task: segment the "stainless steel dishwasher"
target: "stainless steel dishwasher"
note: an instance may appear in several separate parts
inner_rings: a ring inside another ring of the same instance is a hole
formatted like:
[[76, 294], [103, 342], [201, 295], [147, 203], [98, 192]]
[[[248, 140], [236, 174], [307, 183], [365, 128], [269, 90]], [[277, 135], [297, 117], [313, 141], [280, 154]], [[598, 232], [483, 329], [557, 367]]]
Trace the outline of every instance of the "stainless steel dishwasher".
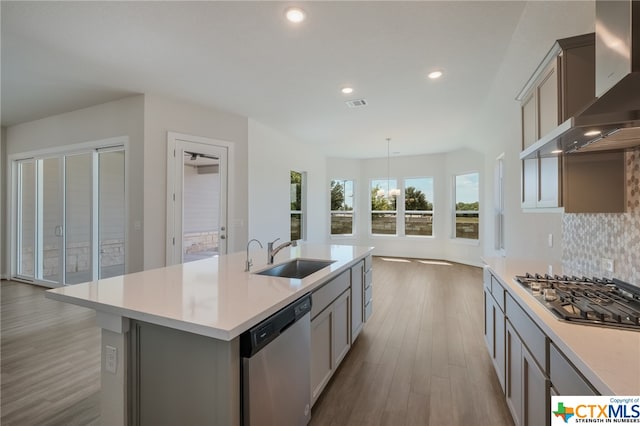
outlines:
[[306, 425], [310, 419], [310, 322], [311, 296], [307, 294], [241, 335], [240, 339], [242, 363], [241, 369], [242, 381], [242, 422], [244, 426], [268, 425], [287, 426]]

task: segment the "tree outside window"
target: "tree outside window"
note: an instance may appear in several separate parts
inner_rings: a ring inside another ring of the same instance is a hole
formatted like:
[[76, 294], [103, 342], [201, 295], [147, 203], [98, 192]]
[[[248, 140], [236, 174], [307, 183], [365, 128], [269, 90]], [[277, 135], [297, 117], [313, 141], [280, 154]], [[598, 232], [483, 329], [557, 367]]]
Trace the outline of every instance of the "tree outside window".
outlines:
[[433, 178], [422, 177], [418, 178], [405, 179], [404, 208], [405, 235], [420, 236], [433, 236]]
[[291, 208], [290, 217], [290, 235], [291, 241], [300, 240], [304, 238], [303, 231], [303, 173], [292, 171], [290, 173], [290, 210]]
[[330, 189], [331, 201], [331, 235], [350, 235], [354, 233], [354, 182], [351, 180], [332, 180]]
[[474, 239], [479, 240], [479, 173], [472, 173], [457, 175], [455, 177], [455, 238]]
[[397, 181], [394, 179], [375, 179], [371, 181], [371, 234], [393, 235], [397, 235], [397, 199], [399, 195], [399, 190], [397, 189]]

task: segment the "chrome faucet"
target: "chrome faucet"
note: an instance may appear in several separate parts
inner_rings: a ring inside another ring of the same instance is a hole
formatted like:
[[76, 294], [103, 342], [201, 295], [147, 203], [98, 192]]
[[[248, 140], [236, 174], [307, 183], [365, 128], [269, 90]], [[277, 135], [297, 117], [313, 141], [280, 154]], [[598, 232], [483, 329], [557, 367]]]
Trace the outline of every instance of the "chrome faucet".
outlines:
[[289, 246], [296, 247], [297, 245], [297, 241], [292, 241], [283, 243], [278, 246], [274, 249], [273, 247], [274, 243], [280, 239], [281, 238], [277, 238], [273, 241], [268, 243], [268, 264], [273, 264], [275, 255], [280, 251], [285, 248]]
[[252, 239], [248, 242], [247, 247], [247, 252], [246, 263], [245, 272], [249, 272], [252, 265], [253, 265], [253, 261], [249, 257], [249, 248], [252, 242], [256, 242], [259, 244], [260, 248], [264, 248], [263, 247], [260, 241], [256, 239]]

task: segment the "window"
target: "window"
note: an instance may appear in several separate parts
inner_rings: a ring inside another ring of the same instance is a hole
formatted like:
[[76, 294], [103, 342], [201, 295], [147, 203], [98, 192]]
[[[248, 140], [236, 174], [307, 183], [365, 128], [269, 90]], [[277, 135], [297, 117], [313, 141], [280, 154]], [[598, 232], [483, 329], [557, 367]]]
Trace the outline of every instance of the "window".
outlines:
[[304, 173], [300, 172], [292, 171], [290, 173], [290, 218], [290, 240], [293, 241], [304, 239], [304, 219], [303, 215], [304, 209]]
[[406, 179], [404, 187], [404, 219], [405, 235], [418, 236], [433, 236], [433, 178], [429, 177], [416, 178]]
[[393, 235], [397, 235], [397, 199], [399, 194], [399, 190], [394, 188], [398, 187], [395, 179], [375, 179], [371, 181], [371, 234]]
[[496, 159], [495, 176], [494, 202], [495, 226], [495, 249], [500, 251], [504, 255], [505, 246], [504, 241], [504, 152]]
[[474, 239], [479, 239], [479, 173], [469, 173], [455, 176], [455, 198], [455, 238]]
[[331, 211], [331, 235], [350, 235], [354, 233], [353, 223], [354, 219], [354, 182], [351, 180], [332, 180], [330, 193]]

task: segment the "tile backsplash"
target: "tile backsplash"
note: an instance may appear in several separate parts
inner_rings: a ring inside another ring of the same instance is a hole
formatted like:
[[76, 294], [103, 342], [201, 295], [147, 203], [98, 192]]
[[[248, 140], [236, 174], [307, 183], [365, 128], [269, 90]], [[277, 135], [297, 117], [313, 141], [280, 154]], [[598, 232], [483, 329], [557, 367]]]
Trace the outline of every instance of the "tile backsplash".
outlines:
[[564, 214], [562, 219], [563, 251], [562, 260], [565, 273], [577, 275], [596, 276], [607, 276], [611, 274], [603, 270], [601, 259], [605, 258], [614, 260], [614, 271], [613, 276], [640, 286], [640, 148], [625, 153], [626, 167], [627, 204], [626, 213], [614, 214]]

